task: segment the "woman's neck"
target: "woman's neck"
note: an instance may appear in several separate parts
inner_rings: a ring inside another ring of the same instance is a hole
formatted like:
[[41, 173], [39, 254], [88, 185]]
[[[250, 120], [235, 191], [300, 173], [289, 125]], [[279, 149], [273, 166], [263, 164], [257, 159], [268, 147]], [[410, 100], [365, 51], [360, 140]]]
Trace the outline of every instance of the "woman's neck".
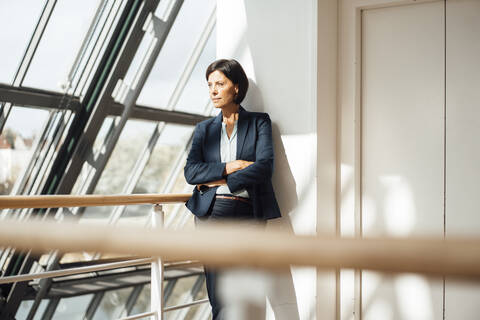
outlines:
[[233, 122], [237, 120], [238, 120], [238, 116], [239, 106], [238, 104], [231, 104], [222, 108], [222, 114], [223, 122]]

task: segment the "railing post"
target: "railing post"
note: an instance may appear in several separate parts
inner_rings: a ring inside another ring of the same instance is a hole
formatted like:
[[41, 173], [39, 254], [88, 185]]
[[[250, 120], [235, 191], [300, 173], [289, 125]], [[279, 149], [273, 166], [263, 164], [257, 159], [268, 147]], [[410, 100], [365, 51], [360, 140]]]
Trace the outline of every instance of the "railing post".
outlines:
[[[164, 274], [163, 261], [158, 257], [153, 257], [155, 258], [151, 265], [151, 311], [156, 313], [157, 316], [152, 318], [154, 319], [163, 320], [164, 296], [163, 286]], [[163, 208], [160, 204], [155, 204], [151, 214], [152, 228], [164, 228], [164, 213]]]

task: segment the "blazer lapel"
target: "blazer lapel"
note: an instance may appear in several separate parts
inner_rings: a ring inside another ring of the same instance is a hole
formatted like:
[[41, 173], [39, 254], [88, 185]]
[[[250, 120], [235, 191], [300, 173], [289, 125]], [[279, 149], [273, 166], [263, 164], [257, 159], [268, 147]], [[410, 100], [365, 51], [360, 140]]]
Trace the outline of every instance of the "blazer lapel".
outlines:
[[220, 146], [221, 142], [222, 117], [221, 111], [216, 117], [212, 123], [210, 129], [206, 138], [207, 149], [209, 154], [214, 156], [214, 160], [217, 162], [221, 162]]
[[237, 144], [236, 159], [241, 159], [241, 156], [243, 147], [248, 129], [249, 124], [248, 113], [244, 108], [240, 106], [239, 109], [239, 117], [237, 125]]

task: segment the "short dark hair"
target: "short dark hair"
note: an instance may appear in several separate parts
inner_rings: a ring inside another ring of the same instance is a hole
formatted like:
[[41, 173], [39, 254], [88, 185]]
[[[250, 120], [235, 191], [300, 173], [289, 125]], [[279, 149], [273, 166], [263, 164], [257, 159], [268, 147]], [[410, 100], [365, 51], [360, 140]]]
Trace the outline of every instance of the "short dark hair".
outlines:
[[244, 99], [246, 95], [248, 88], [249, 84], [248, 79], [242, 67], [239, 62], [233, 59], [220, 59], [211, 63], [207, 68], [206, 73], [206, 77], [207, 81], [210, 74], [217, 70], [223, 73], [227, 78], [233, 82], [233, 84], [238, 85], [238, 93], [233, 101], [239, 105]]

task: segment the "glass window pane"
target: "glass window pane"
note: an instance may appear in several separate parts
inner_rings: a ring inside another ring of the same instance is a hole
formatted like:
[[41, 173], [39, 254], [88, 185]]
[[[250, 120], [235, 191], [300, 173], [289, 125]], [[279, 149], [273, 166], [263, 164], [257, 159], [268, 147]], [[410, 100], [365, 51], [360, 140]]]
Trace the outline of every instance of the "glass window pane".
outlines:
[[174, 306], [186, 303], [188, 301], [192, 301], [195, 299], [195, 295], [193, 298], [191, 292], [193, 287], [199, 276], [190, 276], [178, 279], [175, 285], [171, 294], [166, 302], [166, 307]]
[[[25, 300], [21, 302], [16, 314], [15, 317], [16, 320], [22, 320], [27, 319], [28, 314], [33, 304], [33, 300]], [[40, 320], [48, 304], [49, 300], [47, 299], [43, 299], [37, 309], [33, 318], [33, 320]]]
[[124, 312], [125, 304], [133, 288], [126, 288], [118, 290], [107, 291], [102, 299], [101, 303], [94, 315], [93, 320], [116, 319], [122, 316], [125, 316]]
[[153, 68], [137, 101], [138, 104], [164, 108], [168, 107], [169, 100], [192, 52], [194, 47], [206, 25], [208, 18], [215, 6], [216, 0], [207, 0], [203, 1], [193, 0], [185, 0]]
[[153, 210], [153, 206], [149, 204], [143, 205], [130, 205], [126, 207], [121, 217], [116, 224], [120, 226], [129, 226], [142, 227], [147, 226], [150, 222], [150, 214]]
[[[92, 146], [92, 152], [95, 160], [97, 159], [100, 153], [103, 152], [102, 147], [105, 141], [108, 137], [110, 133], [113, 128], [114, 122], [118, 117], [109, 116], [105, 118]], [[88, 162], [85, 162], [79, 175], [71, 192], [73, 194], [81, 194], [85, 192], [82, 189], [84, 184], [88, 177], [92, 174], [94, 170]]]
[[[151, 299], [150, 301], [151, 293], [151, 288], [150, 284], [144, 286], [140, 294], [135, 303], [135, 304], [130, 313], [130, 315], [133, 315], [141, 313], [150, 312], [151, 308]], [[167, 282], [164, 282], [164, 288], [166, 283]]]
[[206, 106], [209, 100], [208, 86], [205, 77], [205, 71], [210, 63], [214, 62], [216, 55], [216, 29], [214, 29], [211, 34], [202, 53], [199, 58], [195, 67], [175, 107], [175, 110], [193, 113], [203, 114]]
[[33, 87], [50, 90], [60, 91], [60, 86], [66, 79], [87, 31], [94, 16], [100, 0], [87, 0], [79, 1], [59, 0], [56, 5], [26, 77], [24, 83], [25, 86]]
[[75, 296], [77, 297], [62, 298], [59, 303], [57, 307], [54, 315], [51, 320], [83, 320], [85, 312], [90, 302], [93, 297], [93, 294], [87, 294], [89, 295]]
[[10, 84], [12, 82], [25, 50], [32, 35], [36, 24], [46, 1], [16, 0], [14, 1], [0, 1], [0, 19], [2, 27], [2, 32], [0, 32], [0, 42], [2, 46], [0, 53], [0, 82]]
[[113, 152], [104, 170], [95, 190], [94, 194], [116, 194], [121, 193], [123, 189], [139, 155], [147, 143], [154, 130], [156, 123], [138, 120], [129, 120], [125, 125]]
[[43, 127], [49, 115], [49, 111], [23, 107], [13, 107], [8, 118], [3, 131], [0, 135], [0, 168], [0, 195], [5, 195], [10, 194], [14, 184], [24, 171], [29, 162]]
[[[180, 305], [197, 300], [206, 298], [206, 292], [205, 283], [203, 275], [201, 276], [192, 276], [187, 277], [178, 279], [172, 293], [168, 299], [166, 305], [167, 307]], [[171, 320], [180, 318], [183, 319], [194, 319], [190, 316], [187, 315], [192, 313], [190, 312], [192, 307], [184, 309], [180, 309], [173, 311], [165, 313], [165, 320]], [[199, 288], [198, 292], [191, 292], [195, 284], [199, 279], [201, 277], [202, 283], [201, 282], [202, 287]]]
[[25, 300], [21, 302], [16, 314], [15, 317], [18, 320], [22, 320], [26, 319], [30, 310], [32, 305], [33, 305], [33, 300]]
[[[164, 206], [164, 210], [166, 215], [166, 224], [168, 228], [177, 229], [194, 229], [194, 217], [192, 213], [182, 204], [173, 204]], [[171, 189], [166, 192], [173, 193], [191, 193], [194, 187], [188, 184], [185, 179], [183, 172], [183, 170], [181, 170], [175, 178], [175, 182]], [[186, 155], [183, 156], [181, 167], [182, 169], [185, 165], [186, 161]]]
[[176, 165], [175, 161], [181, 152], [185, 150], [186, 145], [193, 131], [193, 127], [170, 124], [166, 124], [147, 164], [134, 190], [134, 193], [157, 193], [162, 191], [161, 188], [165, 183], [174, 165]]

